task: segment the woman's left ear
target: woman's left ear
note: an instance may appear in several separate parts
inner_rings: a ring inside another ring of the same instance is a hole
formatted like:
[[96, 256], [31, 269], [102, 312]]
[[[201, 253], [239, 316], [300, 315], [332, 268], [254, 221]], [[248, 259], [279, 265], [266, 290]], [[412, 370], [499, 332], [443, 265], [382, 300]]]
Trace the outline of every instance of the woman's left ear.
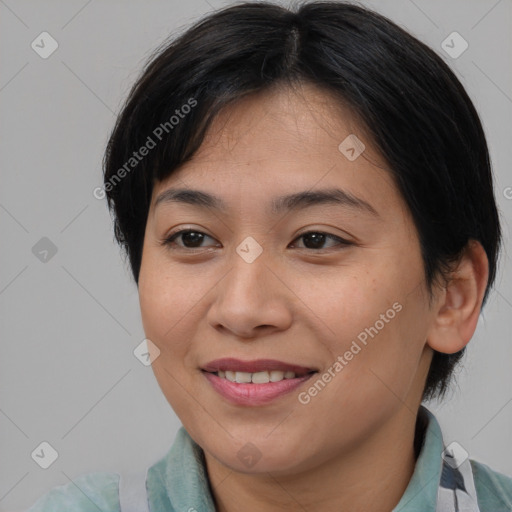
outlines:
[[488, 258], [482, 245], [477, 240], [470, 240], [459, 263], [451, 274], [447, 286], [439, 296], [436, 307], [437, 313], [432, 324], [427, 337], [427, 345], [438, 352], [450, 354], [458, 352], [466, 346], [475, 332], [489, 275]]

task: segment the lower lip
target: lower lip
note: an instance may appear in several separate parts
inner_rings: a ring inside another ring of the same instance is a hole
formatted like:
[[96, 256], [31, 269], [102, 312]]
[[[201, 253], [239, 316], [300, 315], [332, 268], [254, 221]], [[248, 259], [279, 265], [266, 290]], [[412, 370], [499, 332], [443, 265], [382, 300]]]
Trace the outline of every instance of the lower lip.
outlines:
[[314, 375], [314, 373], [308, 374], [301, 377], [286, 379], [276, 382], [270, 382], [262, 384], [232, 382], [224, 378], [221, 378], [212, 373], [201, 371], [217, 393], [236, 405], [243, 405], [254, 406], [267, 404], [280, 397], [298, 388], [304, 382]]

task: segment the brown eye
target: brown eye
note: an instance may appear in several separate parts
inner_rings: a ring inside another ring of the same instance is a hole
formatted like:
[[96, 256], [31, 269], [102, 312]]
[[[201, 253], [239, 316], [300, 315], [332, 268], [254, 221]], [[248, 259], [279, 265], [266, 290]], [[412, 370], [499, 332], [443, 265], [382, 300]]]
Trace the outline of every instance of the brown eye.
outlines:
[[166, 238], [163, 242], [164, 245], [172, 246], [176, 245], [175, 240], [181, 238], [183, 245], [177, 243], [178, 247], [187, 249], [190, 248], [201, 248], [201, 244], [205, 237], [212, 238], [205, 234], [196, 230], [189, 229], [179, 231]]
[[334, 247], [337, 245], [346, 246], [351, 245], [351, 243], [337, 236], [330, 234], [321, 232], [311, 231], [302, 234], [295, 240], [304, 239], [304, 244], [306, 249], [318, 250], [325, 249], [325, 247], [322, 247], [326, 240], [331, 240], [337, 242], [337, 243]]

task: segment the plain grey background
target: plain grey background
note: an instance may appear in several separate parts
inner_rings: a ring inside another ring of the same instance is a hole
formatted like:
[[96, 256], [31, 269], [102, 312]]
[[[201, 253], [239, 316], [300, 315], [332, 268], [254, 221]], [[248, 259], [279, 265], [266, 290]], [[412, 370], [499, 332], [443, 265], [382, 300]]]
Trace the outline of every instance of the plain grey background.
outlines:
[[[105, 144], [120, 106], [150, 52], [177, 29], [181, 30], [200, 17], [231, 2], [214, 0], [166, 1], [0, 1], [1, 72], [0, 76], [1, 132], [0, 232], [2, 249], [0, 276], [1, 343], [0, 372], [0, 511], [22, 511], [49, 490], [89, 471], [131, 471], [153, 464], [168, 451], [180, 423], [161, 392], [150, 368], [143, 365], [132, 353], [145, 337], [140, 319], [137, 290], [113, 240], [112, 224], [105, 203], [93, 197], [93, 189], [101, 185], [101, 162]], [[512, 103], [511, 0], [390, 0], [360, 2], [381, 12], [436, 50], [460, 77], [481, 116], [488, 140], [496, 177], [496, 194], [503, 221], [504, 247], [496, 283], [458, 375], [458, 381], [443, 404], [426, 404], [438, 415], [447, 444], [456, 440], [476, 459], [512, 476], [512, 346], [511, 342], [512, 278], [509, 256], [512, 207], [512, 162], [510, 144]], [[48, 469], [42, 469], [30, 455], [45, 440], [58, 452], [58, 457]], [[440, 44], [456, 30], [470, 46], [457, 58], [447, 54]], [[58, 42], [57, 51], [43, 59], [31, 46], [45, 30]]]

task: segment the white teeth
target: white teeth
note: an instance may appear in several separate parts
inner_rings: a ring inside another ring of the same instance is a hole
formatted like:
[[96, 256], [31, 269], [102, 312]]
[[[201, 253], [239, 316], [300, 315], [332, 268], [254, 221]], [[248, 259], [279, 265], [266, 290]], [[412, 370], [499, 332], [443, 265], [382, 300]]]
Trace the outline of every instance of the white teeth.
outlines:
[[285, 372], [275, 370], [270, 372], [270, 381], [273, 382], [283, 380]]
[[217, 373], [218, 377], [227, 379], [232, 382], [243, 383], [251, 383], [261, 384], [271, 382], [277, 382], [286, 379], [291, 379], [296, 377], [295, 373], [291, 371], [286, 371], [286, 372], [277, 370], [256, 372], [252, 373], [246, 372], [236, 372], [227, 370], [225, 371], [219, 370]]
[[239, 383], [250, 383], [251, 381], [251, 373], [245, 372], [236, 372], [236, 382]]
[[269, 372], [267, 371], [263, 371], [261, 372], [257, 372], [252, 374], [252, 382], [257, 384], [268, 383], [270, 379]]

